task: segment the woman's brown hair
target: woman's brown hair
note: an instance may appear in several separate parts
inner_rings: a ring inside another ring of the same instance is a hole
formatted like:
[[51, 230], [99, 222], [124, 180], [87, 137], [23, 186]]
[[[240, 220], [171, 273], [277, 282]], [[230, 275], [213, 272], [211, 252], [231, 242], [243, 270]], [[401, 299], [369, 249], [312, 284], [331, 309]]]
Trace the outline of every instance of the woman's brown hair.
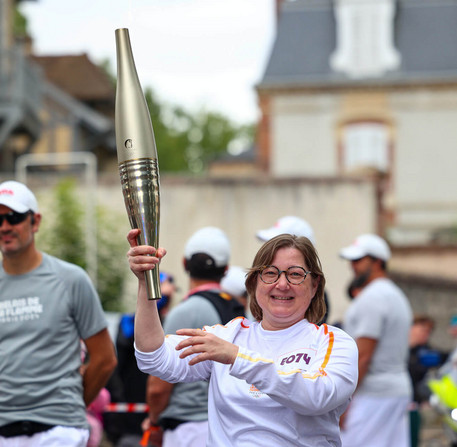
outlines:
[[322, 320], [326, 312], [326, 306], [324, 296], [325, 279], [318, 255], [312, 243], [306, 237], [299, 237], [287, 234], [281, 234], [267, 241], [258, 251], [253, 261], [252, 266], [247, 275], [246, 282], [246, 289], [248, 293], [250, 302], [250, 309], [252, 314], [256, 320], [261, 321], [263, 317], [263, 313], [257, 301], [256, 294], [257, 283], [259, 278], [259, 274], [263, 267], [271, 264], [278, 250], [282, 248], [294, 248], [302, 253], [306, 266], [311, 272], [312, 279], [319, 282], [314, 296], [304, 316], [309, 322], [319, 324]]

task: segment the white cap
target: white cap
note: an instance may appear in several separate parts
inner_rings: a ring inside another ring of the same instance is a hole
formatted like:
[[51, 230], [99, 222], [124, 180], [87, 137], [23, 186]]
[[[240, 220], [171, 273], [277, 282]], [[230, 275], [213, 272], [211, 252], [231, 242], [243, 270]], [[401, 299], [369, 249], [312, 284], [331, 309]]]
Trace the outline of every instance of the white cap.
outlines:
[[193, 234], [186, 243], [184, 255], [186, 259], [190, 259], [194, 255], [198, 253], [208, 254], [215, 262], [216, 267], [222, 267], [228, 265], [230, 257], [230, 244], [227, 236], [221, 229], [214, 227], [204, 227]]
[[246, 291], [245, 283], [247, 271], [243, 268], [239, 266], [230, 266], [228, 270], [222, 279], [220, 284], [222, 289], [232, 295], [238, 296], [242, 296]]
[[15, 181], [7, 181], [0, 184], [0, 205], [6, 206], [19, 213], [24, 213], [30, 210], [35, 213], [38, 212], [38, 206], [37, 201], [33, 193], [22, 183]]
[[258, 231], [256, 235], [258, 239], [264, 242], [268, 241], [272, 238], [281, 234], [289, 234], [301, 237], [302, 236], [308, 238], [315, 245], [314, 232], [310, 224], [306, 221], [296, 216], [284, 216], [277, 221], [273, 227], [266, 229]]
[[373, 234], [364, 234], [357, 237], [353, 243], [349, 246], [344, 248], [340, 251], [340, 256], [345, 259], [350, 260], [356, 260], [366, 256], [370, 256], [385, 261], [389, 260], [391, 256], [391, 252], [389, 247], [385, 240], [377, 235]]

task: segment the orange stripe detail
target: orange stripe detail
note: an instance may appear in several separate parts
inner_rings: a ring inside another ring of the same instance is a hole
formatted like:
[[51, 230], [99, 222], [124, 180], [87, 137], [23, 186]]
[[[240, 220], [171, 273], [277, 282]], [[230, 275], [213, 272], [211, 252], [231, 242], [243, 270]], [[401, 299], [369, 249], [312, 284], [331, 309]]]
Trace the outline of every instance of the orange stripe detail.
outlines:
[[329, 361], [331, 353], [333, 349], [334, 341], [334, 333], [328, 330], [327, 324], [322, 324], [323, 328], [326, 335], [329, 335], [329, 343], [325, 357], [323, 362], [319, 369], [319, 372], [314, 374], [302, 373], [301, 370], [294, 370], [287, 372], [281, 371], [277, 371], [279, 375], [290, 375], [294, 374], [301, 373], [302, 377], [306, 379], [314, 379], [318, 377], [327, 375], [325, 368]]
[[302, 377], [305, 378], [315, 379], [317, 377], [322, 376], [326, 376], [327, 374], [325, 370], [325, 368], [327, 365], [329, 361], [333, 349], [334, 341], [334, 333], [330, 331], [329, 332], [328, 326], [327, 324], [323, 324], [324, 333], [329, 336], [329, 342], [326, 354], [323, 362], [319, 369], [319, 373], [316, 373], [312, 375], [309, 375], [305, 373], [302, 373]]
[[324, 370], [328, 363], [331, 353], [333, 349], [334, 341], [334, 334], [333, 332], [329, 332], [328, 329], [327, 325], [325, 325], [325, 329], [326, 329], [329, 336], [329, 344], [327, 350], [326, 355], [320, 369], [324, 372], [323, 370]]

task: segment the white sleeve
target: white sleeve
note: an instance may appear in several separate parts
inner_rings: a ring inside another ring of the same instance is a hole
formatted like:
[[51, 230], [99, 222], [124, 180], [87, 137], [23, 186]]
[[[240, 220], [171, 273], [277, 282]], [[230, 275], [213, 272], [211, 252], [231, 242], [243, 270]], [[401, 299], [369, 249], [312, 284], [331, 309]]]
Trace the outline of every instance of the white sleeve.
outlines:
[[192, 382], [202, 380], [209, 380], [211, 372], [212, 363], [208, 361], [201, 362], [190, 367], [188, 363], [195, 355], [188, 356], [184, 359], [180, 359], [179, 355], [181, 351], [177, 351], [175, 348], [180, 341], [186, 337], [174, 335], [168, 335], [159, 349], [153, 352], [147, 353], [137, 350], [135, 345], [135, 354], [139, 369], [145, 373], [155, 376], [170, 383], [187, 382]]
[[240, 346], [238, 355], [230, 371], [231, 375], [254, 385], [261, 391], [276, 401], [300, 414], [307, 415], [315, 415], [322, 414], [348, 403], [356, 387], [358, 375], [358, 351], [354, 340], [342, 331], [333, 332], [324, 329], [318, 342], [317, 355], [306, 371], [299, 369], [285, 372], [280, 369], [273, 359]]
[[[187, 337], [175, 335], [167, 335], [163, 344], [159, 349], [153, 352], [147, 353], [137, 350], [135, 344], [135, 355], [137, 360], [137, 364], [140, 370], [148, 374], [153, 375], [171, 383], [186, 382], [192, 382], [202, 380], [209, 380], [212, 371], [213, 361], [208, 361], [199, 362], [195, 365], [189, 366], [188, 363], [196, 354], [189, 356], [184, 359], [180, 359], [179, 355], [181, 351], [177, 351], [175, 348], [180, 341]], [[211, 332], [224, 339], [231, 341], [240, 327], [243, 318], [239, 317], [234, 319], [225, 325], [204, 326], [204, 330]]]

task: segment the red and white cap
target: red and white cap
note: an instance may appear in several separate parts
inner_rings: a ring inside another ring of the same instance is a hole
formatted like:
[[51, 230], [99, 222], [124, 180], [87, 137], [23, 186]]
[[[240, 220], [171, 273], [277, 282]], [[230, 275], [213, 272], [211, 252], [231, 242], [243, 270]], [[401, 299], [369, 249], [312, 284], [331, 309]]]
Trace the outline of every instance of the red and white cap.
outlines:
[[351, 261], [360, 259], [366, 256], [370, 256], [387, 262], [391, 256], [391, 251], [386, 241], [378, 235], [372, 234], [362, 234], [356, 238], [354, 242], [349, 246], [342, 249], [341, 248], [340, 255], [343, 258]]
[[271, 228], [261, 230], [256, 233], [257, 238], [263, 242], [265, 242], [281, 234], [289, 234], [301, 237], [307, 237], [314, 245], [315, 243], [314, 232], [310, 224], [306, 221], [296, 216], [284, 216], [277, 221]]
[[30, 210], [35, 213], [38, 212], [38, 205], [34, 194], [30, 190], [29, 188], [22, 183], [15, 181], [7, 181], [0, 184], [0, 205], [3, 205], [19, 213], [24, 213]]

